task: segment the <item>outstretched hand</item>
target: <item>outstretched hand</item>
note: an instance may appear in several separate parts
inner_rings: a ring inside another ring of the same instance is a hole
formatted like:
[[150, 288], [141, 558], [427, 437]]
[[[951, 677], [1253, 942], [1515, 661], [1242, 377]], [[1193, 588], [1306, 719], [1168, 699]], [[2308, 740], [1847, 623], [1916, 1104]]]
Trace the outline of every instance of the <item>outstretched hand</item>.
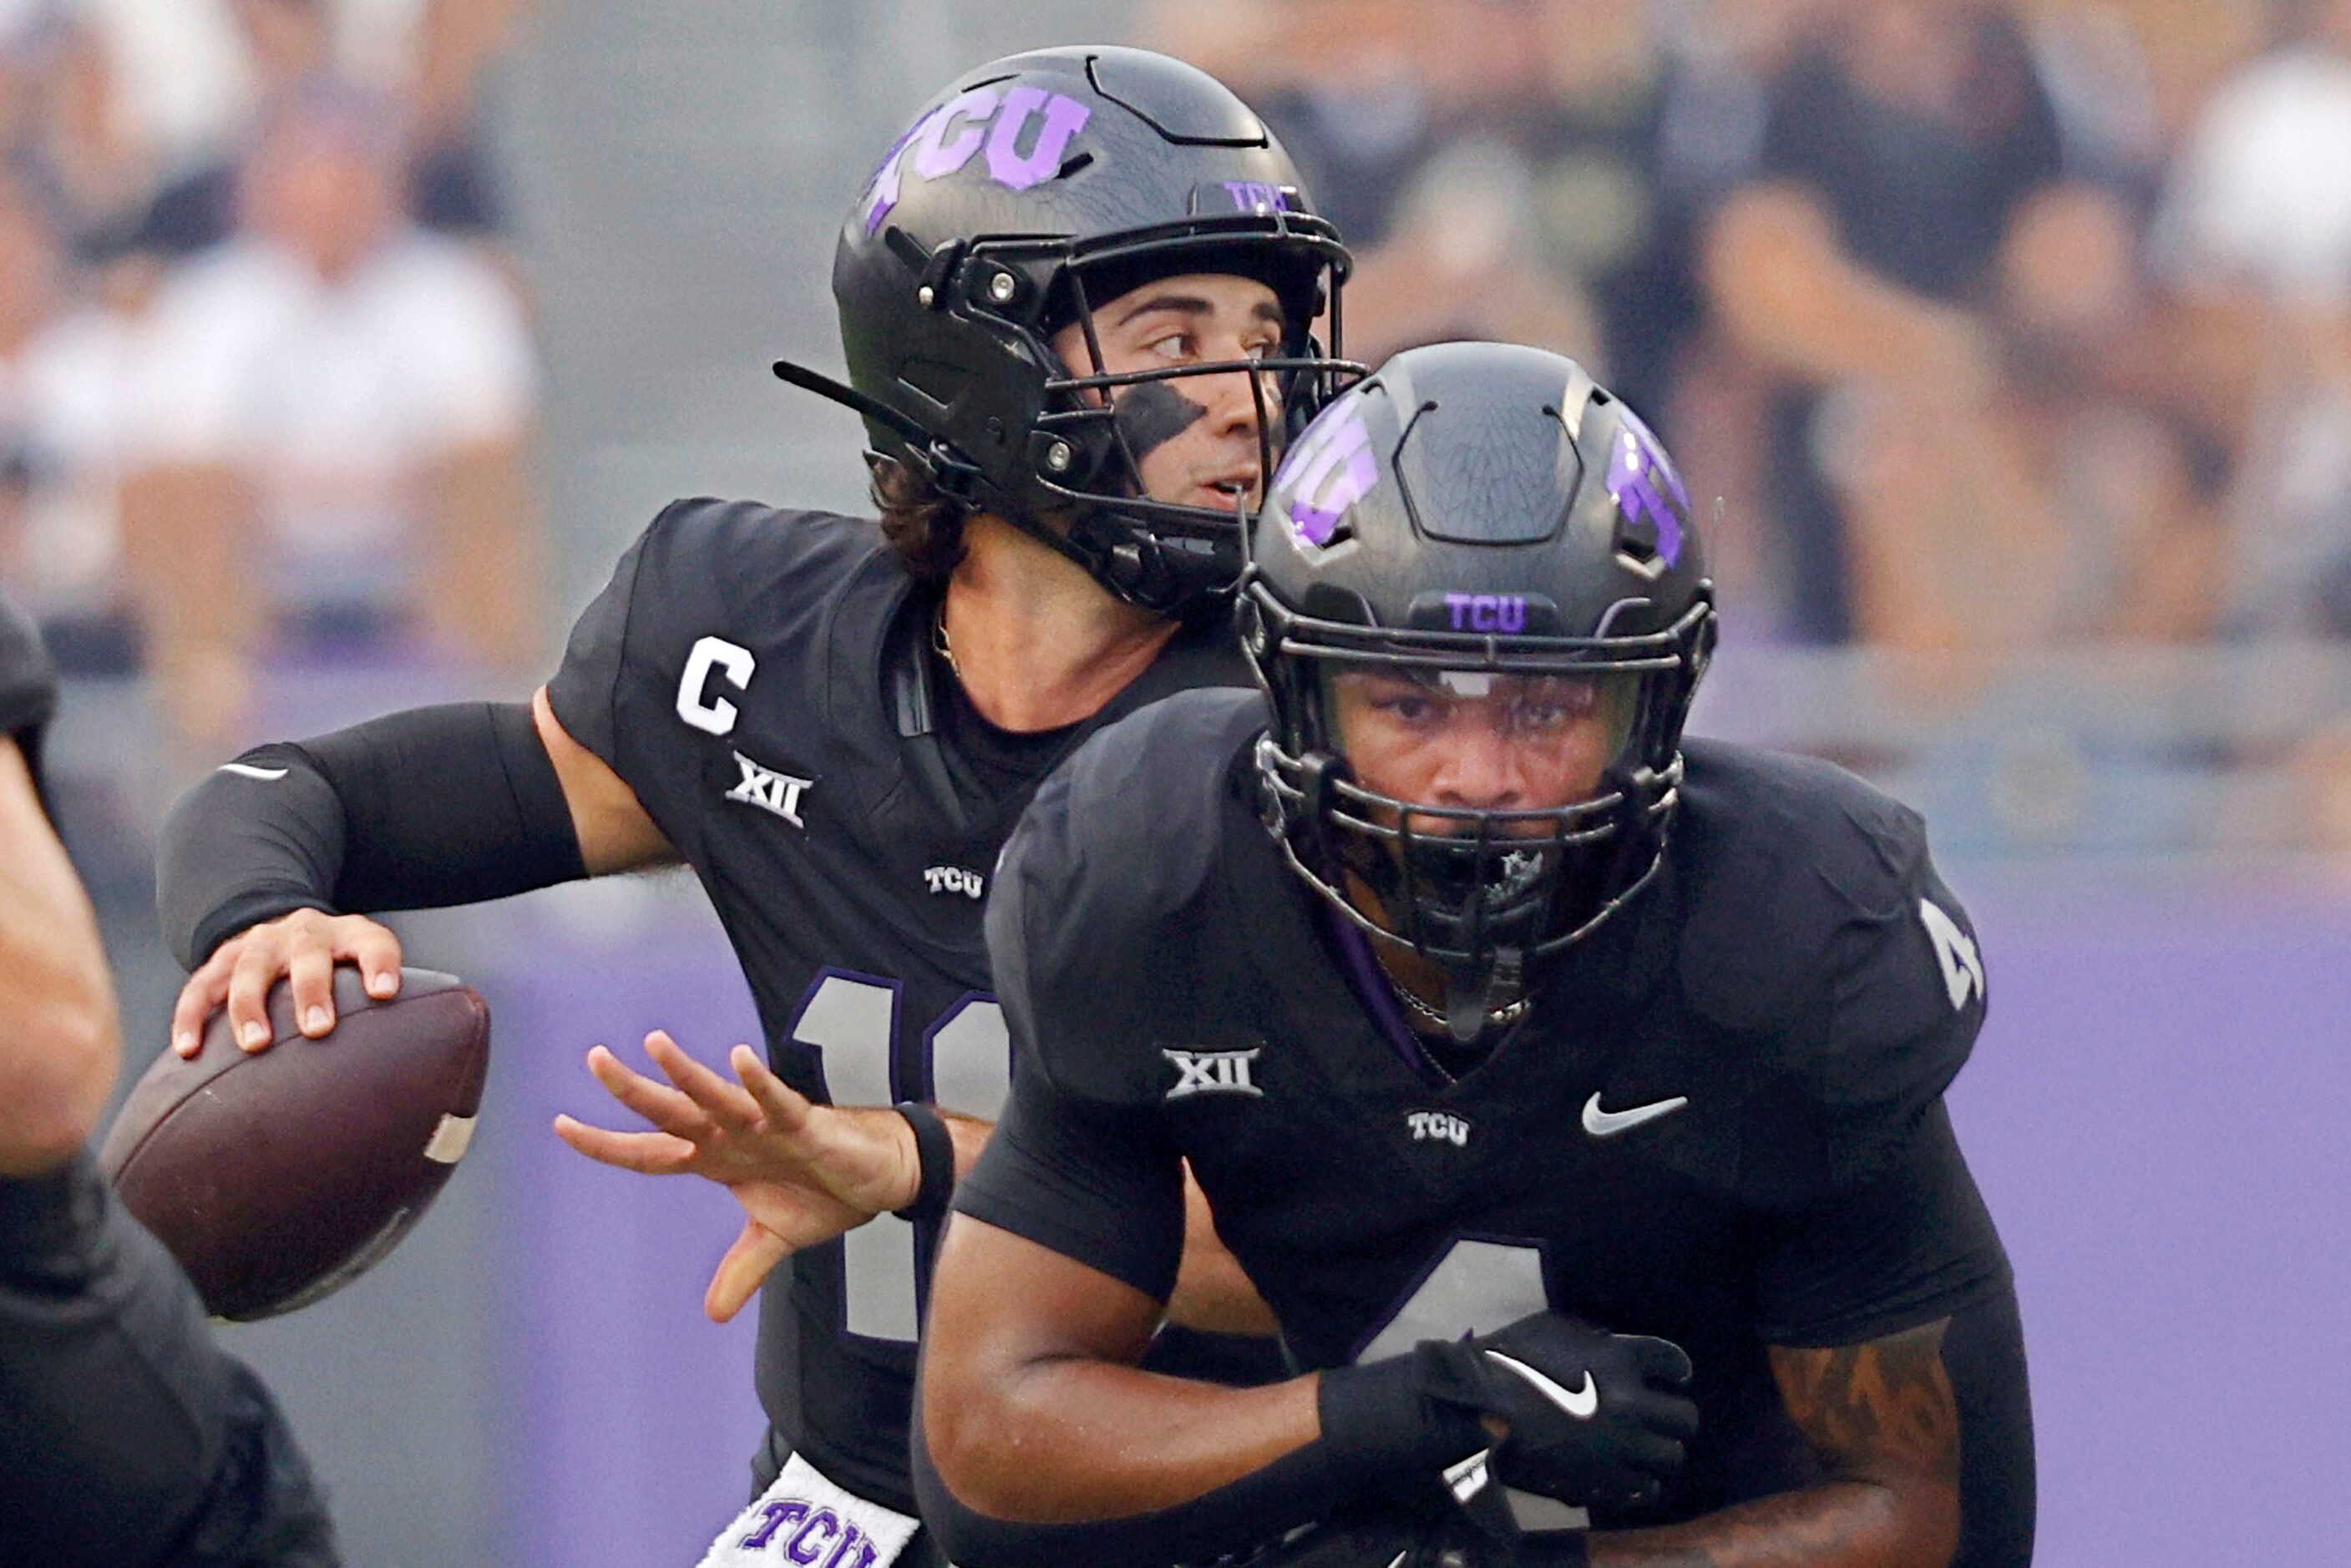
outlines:
[[919, 1158], [905, 1118], [889, 1108], [830, 1106], [813, 1103], [777, 1077], [748, 1045], [736, 1045], [728, 1059], [738, 1081], [731, 1081], [686, 1054], [664, 1031], [647, 1034], [644, 1049], [669, 1082], [663, 1084], [630, 1068], [601, 1044], [587, 1054], [588, 1069], [615, 1099], [653, 1125], [654, 1130], [625, 1132], [589, 1126], [565, 1115], [555, 1118], [555, 1132], [575, 1150], [601, 1163], [648, 1175], [697, 1175], [727, 1187], [747, 1213], [745, 1227], [718, 1265], [705, 1294], [705, 1310], [716, 1322], [731, 1320], [781, 1260], [913, 1201], [919, 1186]]

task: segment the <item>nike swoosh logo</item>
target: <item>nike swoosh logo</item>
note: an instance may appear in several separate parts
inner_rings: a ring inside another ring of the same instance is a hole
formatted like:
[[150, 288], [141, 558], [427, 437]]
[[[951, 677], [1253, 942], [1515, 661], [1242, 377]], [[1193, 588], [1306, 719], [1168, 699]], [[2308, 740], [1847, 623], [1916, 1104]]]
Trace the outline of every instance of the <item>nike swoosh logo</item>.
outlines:
[[1594, 1093], [1583, 1107], [1582, 1124], [1585, 1131], [1594, 1137], [1612, 1137], [1673, 1113], [1689, 1104], [1687, 1096], [1679, 1096], [1618, 1111], [1609, 1111], [1602, 1109], [1599, 1093]]
[[1570, 1390], [1534, 1367], [1499, 1352], [1489, 1348], [1484, 1352], [1489, 1357], [1522, 1377], [1541, 1395], [1575, 1420], [1588, 1420], [1596, 1413], [1599, 1402], [1595, 1385], [1588, 1369], [1583, 1374], [1581, 1388]]
[[289, 770], [283, 768], [270, 769], [235, 763], [220, 765], [217, 771], [246, 778], [265, 782], [271, 782], [287, 777]]

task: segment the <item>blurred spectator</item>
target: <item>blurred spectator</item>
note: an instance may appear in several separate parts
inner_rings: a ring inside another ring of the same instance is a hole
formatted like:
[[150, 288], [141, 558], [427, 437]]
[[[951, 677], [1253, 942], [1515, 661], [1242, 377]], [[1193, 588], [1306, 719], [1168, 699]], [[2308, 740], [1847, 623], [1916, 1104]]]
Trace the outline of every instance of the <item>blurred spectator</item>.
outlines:
[[239, 183], [240, 232], [168, 285], [153, 311], [136, 467], [125, 489], [125, 526], [172, 708], [184, 733], [216, 743], [234, 738], [244, 717], [252, 659], [261, 656], [384, 655], [421, 648], [478, 660], [518, 664], [537, 655], [540, 627], [539, 535], [522, 467], [536, 398], [535, 357], [519, 307], [496, 272], [465, 248], [417, 230], [401, 215], [403, 145], [389, 105], [351, 88], [314, 81], [269, 109]]
[[[178, 256], [225, 239], [235, 223], [238, 166], [251, 140], [247, 122], [276, 99], [322, 75], [350, 78], [397, 99], [404, 107], [409, 154], [403, 172], [405, 206], [421, 224], [443, 232], [483, 236], [502, 228], [501, 206], [482, 130], [479, 90], [491, 67], [510, 47], [528, 0], [212, 0], [214, 47], [230, 49], [235, 111], [222, 119], [177, 161], [176, 171], [154, 193], [132, 241], [141, 247]], [[128, 63], [155, 51], [159, 36], [184, 45], [195, 35], [187, 8], [159, 12], [152, 0], [107, 0], [115, 55]]]
[[136, 644], [121, 564], [118, 484], [126, 394], [135, 358], [130, 326], [121, 317], [76, 298], [65, 255], [66, 239], [44, 191], [16, 167], [0, 165], [0, 581], [37, 618], [57, 661], [70, 673], [121, 673], [136, 666]]
[[102, 40], [57, 0], [0, 0], [0, 151], [17, 163], [19, 173], [43, 188], [63, 238], [78, 253], [99, 247], [141, 211], [153, 180], [153, 164], [145, 148], [129, 133]]
[[2255, 355], [2256, 415], [2248, 433], [2247, 482], [2236, 498], [2225, 629], [2242, 635], [2351, 637], [2351, 0], [2300, 0], [2277, 5], [2278, 47], [2238, 70], [2216, 92], [2183, 145], [2158, 220], [2157, 240], [2167, 274], [2178, 287], [2227, 321]]
[[2229, 474], [2226, 445], [2186, 410], [2142, 394], [2139, 360], [2162, 339], [2159, 305], [2144, 283], [2132, 214], [2117, 196], [2085, 183], [2048, 187], [2023, 201], [2002, 244], [1985, 327], [2001, 347], [1999, 396], [1943, 401], [1927, 420], [1917, 399], [1870, 381], [1850, 382], [1823, 400], [1816, 422], [1825, 473], [1848, 517], [1857, 632], [1874, 647], [1978, 654], [1969, 668], [1981, 670], [2008, 656], [2102, 639], [2176, 641], [2208, 632], [2217, 606], [2210, 587], [2223, 557], [2219, 504]]
[[2243, 67], [2220, 86], [2190, 131], [2173, 174], [2159, 230], [2166, 262], [2174, 278], [2189, 287], [2211, 290], [2242, 283], [2271, 297], [2338, 307], [2351, 289], [2351, 0], [2304, 0], [2277, 7], [2284, 26], [2279, 47]]
[[1984, 0], [1829, 0], [1812, 14], [1802, 41], [1772, 86], [1759, 182], [1732, 195], [1715, 216], [1704, 244], [1703, 283], [1728, 348], [1707, 367], [1712, 376], [1758, 375], [1756, 447], [1765, 457], [1758, 478], [1778, 564], [1781, 629], [1802, 640], [1843, 642], [1857, 632], [1854, 556], [1834, 488], [1823, 469], [1823, 392], [1858, 384], [1870, 389], [1889, 411], [1865, 430], [1928, 432], [1995, 391], [1993, 347], [1970, 308], [1985, 296], [2010, 220], [2022, 200], [2058, 173], [2060, 142], [2053, 111], [2013, 19]]

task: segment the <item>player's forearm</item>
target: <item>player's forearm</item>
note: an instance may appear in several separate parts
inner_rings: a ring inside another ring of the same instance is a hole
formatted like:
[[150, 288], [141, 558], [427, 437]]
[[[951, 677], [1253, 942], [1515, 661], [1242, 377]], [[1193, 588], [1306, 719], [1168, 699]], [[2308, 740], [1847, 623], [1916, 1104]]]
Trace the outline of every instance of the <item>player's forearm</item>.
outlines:
[[985, 1413], [941, 1413], [934, 1401], [931, 1444], [942, 1474], [967, 1505], [998, 1518], [1029, 1522], [1068, 1523], [1123, 1518], [1174, 1508], [1227, 1487], [1313, 1443], [1320, 1434], [1314, 1377], [1250, 1389], [1235, 1389], [1150, 1373], [1114, 1362], [1072, 1359], [1040, 1363], [1008, 1379], [987, 1398]]
[[1956, 1488], [1903, 1488], [1860, 1481], [1834, 1481], [1730, 1508], [1682, 1525], [1593, 1536], [1589, 1556], [1595, 1568], [1934, 1568], [1950, 1562], [1958, 1539], [1959, 1509]]
[[585, 875], [587, 868], [560, 784], [526, 707], [473, 702], [396, 713], [299, 744], [261, 747], [201, 782], [173, 808], [158, 851], [158, 903], [165, 936], [182, 962], [193, 968], [223, 940], [258, 921], [304, 908], [361, 912], [450, 905], [497, 898]]
[[111, 1090], [119, 1055], [118, 1022], [109, 973], [91, 907], [36, 795], [22, 754], [13, 742], [0, 738], [0, 1176], [30, 1176], [60, 1166], [91, 1133]]
[[1943, 1362], [1946, 1319], [1864, 1343], [1816, 1349], [1772, 1348], [1771, 1360], [1789, 1414], [1836, 1478], [1813, 1487], [1736, 1506], [1680, 1525], [1594, 1537], [1591, 1560], [1615, 1568], [1934, 1568], [1950, 1563], [1959, 1546], [1961, 1518], [1959, 1421], [1952, 1382]]

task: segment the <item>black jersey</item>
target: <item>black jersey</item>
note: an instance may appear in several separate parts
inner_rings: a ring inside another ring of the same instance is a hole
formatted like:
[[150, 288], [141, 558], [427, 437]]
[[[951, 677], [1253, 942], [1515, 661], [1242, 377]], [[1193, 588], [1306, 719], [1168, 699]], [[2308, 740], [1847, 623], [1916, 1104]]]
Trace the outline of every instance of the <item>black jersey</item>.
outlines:
[[2008, 1290], [2006, 1259], [1954, 1145], [1939, 1096], [1967, 1057], [1984, 1011], [1983, 970], [1964, 910], [1934, 872], [1916, 815], [1830, 765], [1694, 741], [1669, 851], [1652, 886], [1567, 957], [1524, 1018], [1458, 1081], [1416, 1043], [1360, 938], [1288, 872], [1258, 817], [1251, 750], [1264, 711], [1253, 694], [1202, 691], [1170, 700], [1101, 735], [1045, 786], [1005, 855], [989, 914], [989, 940], [1019, 1065], [1010, 1109], [956, 1206], [1158, 1295], [1172, 1281], [1181, 1232], [1177, 1156], [1190, 1159], [1227, 1241], [1279, 1317], [1303, 1366], [1329, 1367], [1501, 1325], [1546, 1306], [1621, 1332], [1664, 1335], [1690, 1352], [1703, 1428], [1661, 1506], [1601, 1525], [1681, 1519], [1814, 1479], [1813, 1460], [1775, 1392], [1765, 1347], [1849, 1344], [1929, 1321]]
[[[1009, 1079], [1007, 1033], [989, 978], [980, 917], [998, 852], [1040, 778], [1097, 727], [1171, 690], [1249, 680], [1222, 620], [1183, 631], [1152, 667], [1095, 718], [1052, 742], [979, 732], [980, 720], [946, 706], [953, 691], [931, 653], [935, 599], [909, 578], [871, 520], [695, 500], [668, 508], [622, 559], [610, 586], [579, 620], [549, 696], [564, 729], [614, 768], [700, 877], [743, 964], [778, 1075], [819, 1101], [870, 1105], [919, 1098], [992, 1119]], [[911, 1513], [906, 1452], [914, 1347], [930, 1236], [889, 1215], [794, 1258], [789, 1280], [762, 1293], [759, 1396], [778, 1431], [831, 1479], [868, 1498]]]

